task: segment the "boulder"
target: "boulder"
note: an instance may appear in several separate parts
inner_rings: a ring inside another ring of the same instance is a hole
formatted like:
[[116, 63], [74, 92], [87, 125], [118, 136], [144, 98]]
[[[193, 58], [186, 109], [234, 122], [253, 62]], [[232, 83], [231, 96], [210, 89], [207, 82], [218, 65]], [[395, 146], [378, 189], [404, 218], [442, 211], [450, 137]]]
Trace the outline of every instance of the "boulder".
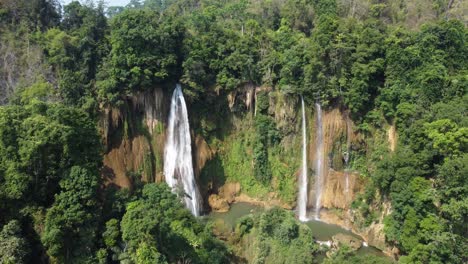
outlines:
[[227, 183], [220, 188], [219, 189], [219, 197], [220, 197], [226, 200], [229, 204], [234, 202], [236, 197], [240, 192], [240, 183], [236, 182], [229, 182], [231, 183]]
[[209, 196], [208, 202], [213, 211], [218, 212], [225, 212], [229, 211], [230, 207], [229, 203], [225, 199], [221, 197], [216, 194], [213, 194]]
[[344, 234], [338, 234], [332, 237], [332, 247], [337, 248], [338, 248], [344, 245], [348, 247], [353, 250], [357, 250], [362, 247], [362, 241], [352, 236]]

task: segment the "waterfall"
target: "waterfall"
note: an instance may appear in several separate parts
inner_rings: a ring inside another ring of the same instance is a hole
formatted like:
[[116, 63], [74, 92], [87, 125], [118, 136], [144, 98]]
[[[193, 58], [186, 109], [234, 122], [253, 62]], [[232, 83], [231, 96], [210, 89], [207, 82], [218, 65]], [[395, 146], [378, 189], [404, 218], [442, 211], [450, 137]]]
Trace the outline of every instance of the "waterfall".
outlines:
[[345, 191], [346, 197], [348, 196], [349, 192], [349, 176], [348, 163], [349, 155], [347, 152], [345, 155]]
[[349, 162], [351, 147], [351, 134], [352, 132], [349, 118], [347, 118], [347, 123], [346, 121], [347, 129], [347, 140], [346, 145], [347, 143], [347, 149], [344, 155], [345, 167], [345, 196], [348, 201], [349, 199]]
[[316, 112], [317, 117], [316, 134], [316, 163], [315, 170], [316, 168], [315, 187], [315, 219], [320, 219], [321, 199], [323, 183], [323, 165], [324, 161], [323, 152], [323, 139], [322, 116], [322, 110], [320, 105], [321, 104], [317, 103], [315, 104], [317, 113]]
[[302, 143], [302, 168], [300, 181], [299, 186], [298, 208], [299, 218], [300, 221], [307, 221], [307, 199], [308, 193], [307, 195], [308, 190], [307, 161], [307, 148], [306, 127], [306, 123], [305, 110], [304, 101], [301, 96], [302, 110], [302, 138], [303, 142]]
[[192, 213], [193, 215], [198, 216], [200, 212], [200, 195], [195, 180], [192, 159], [191, 139], [189, 126], [188, 115], [186, 106], [181, 87], [178, 83], [172, 95], [169, 118], [164, 160], [164, 173], [166, 181], [173, 191], [182, 196], [186, 206]]

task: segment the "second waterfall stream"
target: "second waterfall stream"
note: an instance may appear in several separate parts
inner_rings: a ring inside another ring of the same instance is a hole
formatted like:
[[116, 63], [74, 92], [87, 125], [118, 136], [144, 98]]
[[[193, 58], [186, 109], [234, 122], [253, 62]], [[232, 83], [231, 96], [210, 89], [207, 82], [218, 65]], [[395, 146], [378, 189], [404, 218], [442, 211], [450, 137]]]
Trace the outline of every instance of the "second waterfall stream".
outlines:
[[304, 101], [301, 96], [302, 110], [302, 138], [303, 142], [302, 147], [302, 161], [301, 176], [299, 184], [298, 210], [299, 218], [300, 221], [307, 221], [307, 208], [308, 186], [307, 163], [307, 140], [306, 125], [306, 121]]
[[[323, 149], [323, 136], [322, 113], [320, 104], [315, 103], [317, 120], [316, 121], [316, 136], [315, 169], [315, 194], [314, 217], [317, 221], [320, 217], [321, 201], [321, 195], [322, 193], [324, 172], [323, 168], [324, 164]], [[297, 207], [299, 220], [304, 222], [309, 220], [307, 215], [308, 193], [308, 176], [307, 172], [308, 168], [307, 163], [307, 139], [306, 122], [305, 107], [303, 98], [301, 96], [302, 112], [302, 163], [301, 174], [299, 184], [298, 203]]]
[[187, 108], [181, 87], [178, 83], [172, 95], [169, 116], [166, 142], [164, 160], [164, 172], [166, 183], [171, 187], [172, 191], [179, 195], [183, 195], [183, 199], [187, 208], [191, 211], [194, 216], [199, 216], [201, 204], [201, 197], [195, 180], [192, 159], [191, 137], [190, 134], [189, 122]]
[[324, 170], [323, 165], [324, 167], [323, 144], [323, 134], [322, 115], [322, 111], [320, 103], [316, 103], [316, 113], [317, 117], [316, 132], [316, 144], [315, 171], [315, 210], [314, 217], [317, 221], [320, 217], [321, 201], [322, 191], [324, 179], [323, 180], [324, 174]]

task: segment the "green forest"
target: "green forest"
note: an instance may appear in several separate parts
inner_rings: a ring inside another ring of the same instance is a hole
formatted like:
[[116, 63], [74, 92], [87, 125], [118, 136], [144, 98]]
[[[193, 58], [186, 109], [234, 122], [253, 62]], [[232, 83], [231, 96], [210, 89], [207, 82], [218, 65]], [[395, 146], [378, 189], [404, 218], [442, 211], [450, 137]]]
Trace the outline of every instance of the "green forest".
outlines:
[[[103, 1], [74, 1], [64, 6], [58, 0], [0, 0], [0, 264], [37, 263], [273, 263], [461, 263], [468, 263], [468, 2], [461, 0], [132, 0], [127, 6], [112, 6]], [[309, 190], [313, 190], [317, 141], [318, 104], [323, 108], [326, 175], [326, 185], [340, 175], [339, 182], [352, 178], [351, 198], [342, 205], [334, 198], [338, 188], [324, 187], [322, 210], [341, 220], [335, 222], [359, 235], [380, 253], [363, 255], [345, 243], [320, 244], [315, 230], [297, 218], [298, 189], [302, 158], [301, 119], [307, 118]], [[195, 180], [202, 198], [201, 216], [194, 216], [184, 205], [184, 199], [194, 199], [182, 190], [175, 190], [164, 182], [165, 139], [169, 133], [168, 115], [172, 92], [178, 83], [182, 85], [190, 124]], [[232, 226], [209, 215], [246, 200], [264, 205], [264, 209], [237, 218]], [[380, 242], [372, 244], [373, 237], [381, 237]], [[301, 114], [301, 97], [306, 107]]]

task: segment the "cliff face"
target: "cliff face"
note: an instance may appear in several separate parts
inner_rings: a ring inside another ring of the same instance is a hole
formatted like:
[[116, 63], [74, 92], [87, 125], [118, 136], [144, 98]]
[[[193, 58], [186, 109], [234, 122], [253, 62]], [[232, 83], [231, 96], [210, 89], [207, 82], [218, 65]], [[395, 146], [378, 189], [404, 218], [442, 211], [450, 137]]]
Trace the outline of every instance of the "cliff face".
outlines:
[[147, 182], [151, 182], [157, 180], [162, 180], [162, 160], [164, 152], [165, 128], [167, 120], [168, 106], [167, 98], [162, 89], [156, 88], [150, 92], [140, 93], [127, 98], [124, 104], [118, 108], [104, 108], [101, 113], [100, 126], [105, 147], [104, 162], [102, 173], [106, 181], [121, 187], [130, 187], [136, 176]]
[[[298, 96], [289, 96], [276, 91], [272, 91], [267, 87], [257, 88], [246, 86], [228, 95], [228, 105], [230, 113], [229, 124], [230, 129], [218, 143], [211, 147], [215, 162], [208, 161], [209, 167], [204, 174], [207, 179], [205, 191], [208, 195], [213, 194], [218, 195], [224, 183], [241, 182], [241, 192], [250, 196], [265, 200], [276, 199], [283, 200], [284, 207], [294, 208], [297, 194], [297, 178], [300, 174], [301, 154], [301, 114], [298, 110], [299, 100]], [[365, 181], [361, 179], [357, 173], [350, 171], [350, 165], [346, 163], [346, 156], [352, 151], [353, 145], [360, 144], [361, 136], [355, 132], [354, 125], [346, 112], [336, 107], [323, 112], [323, 154], [325, 158], [324, 171], [324, 183], [322, 195], [322, 206], [326, 209], [349, 209], [351, 203], [357, 194], [364, 190]], [[269, 99], [268, 115], [273, 118], [277, 131], [281, 136], [281, 141], [276, 145], [268, 147], [269, 161], [272, 172], [272, 183], [270, 188], [257, 187], [251, 188], [254, 180], [253, 169], [255, 136], [249, 136], [256, 133], [254, 127], [256, 112], [254, 107], [259, 92], [269, 91], [268, 95]], [[316, 141], [316, 117], [314, 107], [309, 105], [306, 109], [308, 140], [309, 195], [308, 200], [309, 211], [313, 207], [315, 194], [314, 181], [315, 177]], [[246, 110], [242, 116], [235, 111], [241, 107]], [[214, 202], [223, 199], [222, 195], [210, 200]], [[218, 163], [215, 168], [214, 162]]]
[[[324, 174], [324, 181], [321, 198], [322, 209], [320, 215], [321, 219], [326, 222], [339, 225], [352, 230], [363, 237], [368, 244], [388, 252], [393, 250], [387, 247], [383, 230], [385, 216], [389, 215], [391, 211], [391, 207], [389, 201], [381, 201], [370, 209], [378, 214], [376, 218], [370, 225], [362, 225], [365, 220], [360, 213], [351, 208], [351, 204], [359, 195], [365, 191], [368, 180], [357, 172], [352, 170], [352, 164], [357, 155], [356, 149], [364, 144], [364, 140], [363, 136], [357, 133], [354, 125], [347, 111], [343, 111], [338, 108], [333, 108], [323, 112], [322, 118], [323, 134], [323, 151], [322, 155], [325, 157]], [[308, 206], [311, 209], [315, 203], [314, 199], [315, 195], [315, 189], [313, 185], [315, 177], [316, 141], [316, 113], [314, 113], [314, 117], [309, 120], [309, 140], [308, 163], [310, 166], [312, 174], [309, 180], [309, 201]], [[393, 125], [387, 130], [389, 151], [394, 151], [397, 140], [397, 136]]]
[[[353, 123], [349, 118], [347, 112], [341, 111], [337, 107], [328, 111], [324, 111], [322, 115], [323, 141], [322, 155], [324, 158], [323, 170], [324, 182], [322, 190], [322, 198], [321, 203], [324, 208], [336, 208], [347, 209], [355, 194], [362, 191], [363, 183], [357, 180], [358, 176], [352, 173], [345, 173], [344, 171], [349, 169], [345, 161], [346, 159], [345, 155], [349, 155], [351, 147], [358, 140], [358, 135], [353, 132]], [[316, 122], [317, 118], [317, 113], [315, 113], [313, 118], [309, 119], [309, 137], [308, 162], [312, 171], [309, 187], [308, 207], [315, 205], [315, 191], [314, 184], [316, 168], [317, 144], [316, 140], [317, 126]], [[349, 181], [348, 192], [346, 189], [346, 176]]]
[[[246, 201], [268, 206], [277, 205], [287, 208], [294, 208], [298, 189], [297, 178], [300, 174], [301, 154], [301, 113], [297, 110], [300, 102], [296, 96], [289, 96], [265, 87], [260, 88], [247, 85], [227, 95], [224, 114], [220, 117], [215, 129], [218, 135], [207, 138], [194, 131], [200, 131], [201, 121], [204, 117], [189, 107], [194, 170], [204, 201], [205, 209], [223, 211], [228, 210], [229, 204], [238, 201]], [[150, 92], [141, 93], [128, 98], [120, 108], [103, 108], [100, 124], [102, 135], [106, 148], [102, 173], [107, 183], [130, 188], [137, 178], [147, 182], [164, 181], [163, 162], [165, 136], [170, 100], [170, 95], [159, 87]], [[355, 129], [347, 111], [336, 107], [323, 110], [322, 120], [323, 131], [324, 183], [322, 189], [322, 216], [324, 220], [351, 228], [362, 235], [370, 244], [382, 248], [385, 244], [383, 233], [383, 218], [364, 229], [357, 227], [357, 216], [350, 207], [353, 200], [364, 190], [367, 181], [351, 168], [355, 148], [363, 143], [363, 138]], [[268, 161], [272, 176], [271, 184], [268, 186], [258, 183], [254, 175], [254, 149], [256, 137], [256, 104], [258, 93], [268, 91], [268, 115], [273, 121], [276, 133], [280, 135], [280, 141], [268, 146]], [[313, 105], [306, 106], [309, 180], [308, 209], [313, 210], [315, 192], [314, 183], [316, 167], [316, 111]], [[396, 133], [390, 128], [388, 132], [389, 148], [393, 150], [396, 144]], [[208, 112], [209, 118], [221, 113]], [[343, 213], [333, 215], [337, 210]]]
[[349, 209], [351, 202], [355, 199], [356, 195], [364, 190], [364, 180], [360, 179], [359, 175], [355, 173], [348, 173], [349, 181], [349, 189], [347, 193], [346, 188], [346, 173], [340, 171], [336, 171], [332, 169], [329, 169], [328, 172], [322, 195], [322, 207], [326, 209]]
[[[137, 178], [147, 182], [164, 181], [163, 169], [166, 132], [170, 103], [170, 96], [160, 88], [156, 88], [151, 91], [137, 94], [128, 98], [120, 108], [103, 108], [101, 113], [100, 124], [101, 133], [105, 148], [103, 163], [102, 175], [107, 183], [116, 185], [120, 187], [131, 187], [133, 181]], [[199, 175], [206, 162], [212, 158], [213, 154], [211, 149], [203, 137], [194, 133], [192, 128], [192, 146], [195, 176]]]

